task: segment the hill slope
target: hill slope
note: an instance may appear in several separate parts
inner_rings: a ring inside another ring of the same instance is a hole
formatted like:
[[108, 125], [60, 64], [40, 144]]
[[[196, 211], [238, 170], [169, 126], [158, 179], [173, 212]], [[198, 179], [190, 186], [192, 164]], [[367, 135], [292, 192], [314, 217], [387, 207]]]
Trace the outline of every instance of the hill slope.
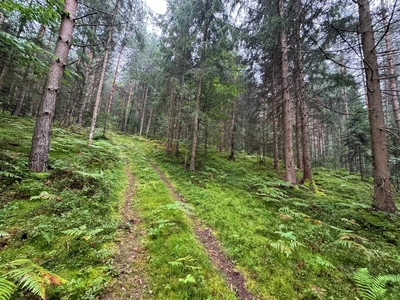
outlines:
[[[199, 236], [198, 230], [206, 230], [222, 248], [234, 270], [227, 272], [244, 275], [246, 289], [258, 299], [353, 299], [357, 297], [376, 299], [378, 293], [384, 294], [383, 299], [400, 299], [399, 273], [400, 267], [400, 223], [398, 215], [390, 216], [370, 210], [371, 182], [365, 182], [343, 170], [319, 170], [315, 171], [316, 193], [310, 192], [307, 186], [291, 186], [282, 181], [273, 170], [269, 159], [259, 164], [256, 158], [248, 155], [238, 155], [235, 162], [228, 161], [226, 154], [209, 151], [201, 160], [201, 170], [195, 173], [184, 171], [183, 160], [165, 156], [162, 145], [142, 138], [110, 134], [109, 140], [96, 140], [93, 146], [87, 146], [85, 133], [77, 129], [75, 133], [57, 127], [53, 131], [49, 173], [33, 174], [27, 170], [27, 157], [33, 124], [30, 120], [18, 119], [2, 115], [0, 133], [0, 273], [5, 274], [14, 268], [9, 264], [17, 259], [26, 258], [67, 280], [65, 284], [54, 287], [42, 282], [47, 292], [47, 299], [91, 299], [131, 295], [132, 299], [214, 299], [236, 299], [234, 285], [222, 271]], [[23, 288], [15, 292], [12, 299], [37, 299]], [[247, 297], [236, 292], [240, 300]]]

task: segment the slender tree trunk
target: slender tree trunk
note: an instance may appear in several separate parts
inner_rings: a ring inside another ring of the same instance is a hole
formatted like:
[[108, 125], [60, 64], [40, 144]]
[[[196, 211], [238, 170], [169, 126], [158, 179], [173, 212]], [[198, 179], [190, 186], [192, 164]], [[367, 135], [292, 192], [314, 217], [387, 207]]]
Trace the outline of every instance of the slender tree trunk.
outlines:
[[189, 170], [191, 171], [195, 171], [196, 154], [197, 150], [198, 136], [199, 120], [200, 106], [200, 102], [202, 90], [202, 78], [203, 74], [201, 69], [200, 71], [198, 85], [198, 89], [196, 99], [196, 105], [195, 109], [193, 134], [192, 145], [190, 161]]
[[234, 161], [235, 160], [234, 156], [235, 146], [235, 128], [236, 110], [236, 101], [235, 99], [234, 103], [231, 120], [230, 133], [231, 141], [230, 145], [231, 151], [229, 158], [230, 161]]
[[[293, 151], [292, 132], [292, 123], [290, 109], [290, 101], [288, 79], [288, 65], [287, 50], [286, 33], [284, 28], [281, 28], [280, 39], [281, 44], [282, 62], [282, 89], [284, 128], [284, 142], [285, 164], [285, 181], [294, 184], [296, 183], [296, 179], [294, 159]], [[280, 0], [280, 14], [283, 19], [284, 16], [283, 0]]]
[[174, 122], [173, 119], [174, 119], [173, 114], [173, 108], [175, 104], [175, 86], [176, 85], [172, 84], [171, 91], [170, 99], [168, 108], [167, 117], [167, 122], [166, 135], [167, 139], [165, 147], [165, 152], [168, 153], [170, 152], [172, 145], [172, 130]]
[[381, 6], [383, 17], [383, 25], [387, 31], [384, 38], [385, 39], [385, 43], [387, 55], [388, 69], [389, 78], [390, 86], [390, 93], [392, 106], [395, 122], [397, 129], [400, 129], [400, 109], [398, 99], [398, 94], [396, 81], [395, 70], [395, 64], [393, 56], [391, 36], [389, 29], [389, 25], [387, 19], [385, 0], [381, 0]]
[[272, 76], [272, 110], [273, 132], [273, 166], [274, 170], [278, 171], [279, 169], [279, 146], [278, 121], [278, 114], [277, 110], [278, 106], [278, 100], [277, 87], [278, 85], [275, 74], [275, 69], [273, 69]]
[[107, 123], [109, 116], [111, 112], [111, 108], [113, 100], [116, 87], [116, 80], [118, 76], [119, 72], [118, 71], [122, 55], [124, 48], [124, 41], [122, 41], [122, 44], [119, 52], [118, 55], [116, 67], [114, 73], [110, 94], [105, 117], [103, 131], [103, 136], [105, 136], [106, 131], [107, 127]]
[[145, 85], [145, 89], [143, 97], [142, 111], [141, 118], [139, 133], [139, 136], [141, 136], [143, 131], [145, 115], [147, 103], [148, 91], [148, 87], [149, 86]]
[[301, 111], [301, 103], [300, 105], [301, 100], [297, 94], [296, 105], [295, 121], [296, 127], [296, 155], [297, 160], [296, 158], [297, 167], [299, 170], [303, 170], [303, 157], [302, 144], [302, 140]]
[[118, 71], [122, 55], [124, 49], [124, 45], [122, 45], [120, 50], [118, 56], [117, 62], [114, 74], [111, 88], [110, 95], [107, 107], [107, 114], [110, 114], [111, 108], [116, 87], [116, 80], [118, 76], [119, 72]]
[[358, 0], [359, 22], [362, 40], [362, 47], [364, 56], [365, 78], [366, 76], [369, 116], [373, 165], [374, 187], [374, 207], [379, 210], [392, 213], [397, 211], [391, 190], [389, 160], [386, 135], [383, 112], [382, 99], [380, 84], [376, 51], [369, 1], [367, 0]]
[[75, 94], [77, 82], [77, 80], [74, 80], [71, 87], [68, 99], [67, 103], [66, 101], [67, 106], [66, 111], [63, 118], [61, 122], [61, 127], [68, 127], [70, 124], [71, 119], [74, 113], [76, 102], [76, 98], [77, 98]]
[[60, 83], [67, 61], [69, 51], [71, 46], [71, 42], [74, 26], [74, 20], [77, 8], [78, 2], [77, 0], [65, 0], [64, 9], [61, 18], [61, 23], [59, 33], [59, 37], [56, 44], [55, 54], [55, 58], [52, 63], [49, 72], [47, 80], [47, 87], [43, 95], [43, 99], [40, 111], [36, 121], [35, 127], [32, 139], [32, 145], [29, 160], [29, 167], [32, 172], [43, 172], [47, 170], [48, 157], [50, 145], [50, 137], [53, 118], [55, 110], [56, 99]]
[[123, 131], [125, 134], [127, 130], [127, 126], [130, 113], [131, 109], [131, 104], [133, 92], [133, 88], [134, 84], [131, 84], [130, 86], [129, 93], [126, 106], [125, 116], [124, 121]]
[[312, 166], [310, 152], [309, 138], [308, 121], [309, 114], [307, 105], [304, 98], [303, 100], [302, 98], [301, 105], [301, 125], [302, 131], [303, 165], [303, 176], [302, 180], [303, 184], [307, 179], [311, 182], [313, 181], [312, 172]]
[[83, 115], [89, 98], [91, 93], [92, 87], [94, 84], [94, 76], [90, 78], [90, 70], [92, 62], [93, 55], [91, 51], [89, 51], [88, 56], [88, 61], [85, 69], [84, 78], [85, 82], [85, 86], [84, 90], [85, 90], [80, 108], [78, 114], [77, 122], [78, 126], [82, 126]]
[[111, 45], [113, 33], [113, 29], [115, 25], [115, 20], [118, 10], [119, 0], [117, 0], [113, 12], [111, 25], [109, 30], [108, 37], [106, 42], [105, 51], [102, 68], [101, 70], [99, 83], [96, 96], [92, 119], [89, 136], [88, 144], [90, 145], [92, 143], [95, 131], [97, 118], [99, 110], [101, 97], [105, 74], [106, 69]]
[[151, 107], [149, 117], [146, 130], [146, 138], [148, 138], [149, 134], [149, 132], [151, 124], [153, 114], [153, 110]]
[[179, 157], [179, 153], [180, 137], [181, 134], [182, 112], [181, 104], [183, 100], [181, 95], [180, 94], [177, 100], [177, 104], [176, 106], [177, 112], [177, 116], [175, 121], [174, 134], [174, 153], [176, 157]]

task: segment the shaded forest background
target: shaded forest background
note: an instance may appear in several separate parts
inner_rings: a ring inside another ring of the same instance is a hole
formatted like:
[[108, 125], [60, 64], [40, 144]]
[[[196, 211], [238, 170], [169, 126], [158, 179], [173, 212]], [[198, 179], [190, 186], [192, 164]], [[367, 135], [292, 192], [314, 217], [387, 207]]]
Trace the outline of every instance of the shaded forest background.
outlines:
[[[0, 109], [15, 116], [40, 117], [45, 91], [49, 89], [49, 65], [60, 60], [54, 50], [59, 37], [60, 20], [71, 19], [74, 24], [68, 59], [61, 67], [64, 72], [60, 85], [55, 89], [56, 99], [53, 121], [63, 127], [88, 127], [88, 141], [106, 136], [109, 129], [165, 140], [165, 152], [185, 158], [185, 167], [190, 170], [201, 169], [207, 162], [207, 150], [211, 148], [229, 152], [229, 159], [234, 160], [236, 150], [258, 155], [260, 164], [268, 157], [274, 157], [274, 167], [285, 166], [285, 180], [291, 183], [313, 181], [312, 168], [319, 167], [336, 169], [345, 168], [364, 177], [375, 176], [375, 208], [392, 212], [396, 210], [395, 205], [381, 206], [378, 201], [388, 201], [379, 192], [390, 195], [400, 189], [400, 116], [397, 81], [399, 62], [399, 7], [397, 1], [331, 1], [327, 3], [312, 0], [262, 1], [176, 0], [169, 0], [167, 13], [157, 16], [141, 1], [45, 1], [18, 1], [4, 0], [0, 8]], [[376, 89], [369, 86], [370, 79], [380, 83], [380, 116], [371, 116], [371, 98]], [[378, 155], [387, 167], [386, 179], [377, 178], [375, 172]], [[373, 46], [368, 49], [364, 42], [371, 31], [364, 24], [369, 17], [375, 38]], [[371, 138], [374, 118], [385, 122], [377, 127], [384, 140]], [[371, 144], [388, 147], [386, 154], [372, 153]], [[68, 2], [78, 4], [74, 18], [66, 9]], [[380, 78], [368, 59], [374, 52]], [[392, 187], [382, 184], [390, 175]], [[296, 178], [295, 170], [302, 171], [302, 177]], [[362, 18], [368, 5], [368, 13]], [[40, 169], [46, 170], [46, 162]]]

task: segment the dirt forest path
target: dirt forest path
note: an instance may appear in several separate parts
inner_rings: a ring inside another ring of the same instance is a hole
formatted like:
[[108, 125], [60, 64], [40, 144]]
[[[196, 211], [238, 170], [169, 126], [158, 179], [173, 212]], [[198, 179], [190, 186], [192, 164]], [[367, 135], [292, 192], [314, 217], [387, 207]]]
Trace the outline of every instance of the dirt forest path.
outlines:
[[[237, 270], [233, 264], [222, 250], [221, 244], [213, 234], [211, 229], [206, 227], [202, 222], [192, 215], [189, 216], [192, 220], [194, 225], [193, 231], [194, 230], [197, 240], [202, 244], [215, 268], [221, 272], [227, 282], [229, 287], [236, 295], [239, 300], [252, 300], [256, 298], [249, 292], [245, 286], [245, 280], [242, 274]], [[152, 163], [152, 166], [157, 172], [160, 177], [168, 188], [175, 199], [181, 202], [186, 202], [184, 198], [179, 194], [170, 181], [159, 167]]]
[[149, 289], [147, 285], [147, 279], [144, 277], [146, 273], [145, 268], [145, 250], [141, 240], [144, 235], [144, 233], [140, 225], [140, 220], [132, 208], [132, 200], [135, 196], [136, 187], [135, 183], [135, 179], [130, 169], [130, 164], [127, 163], [125, 170], [125, 176], [127, 177], [128, 183], [124, 196], [124, 201], [121, 210], [121, 221], [119, 226], [118, 243], [118, 253], [114, 259], [114, 264], [116, 268], [117, 276], [113, 278], [111, 284], [100, 299], [105, 300], [131, 300], [150, 299]]
[[[118, 235], [117, 243], [118, 251], [114, 258], [115, 275], [110, 284], [99, 299], [104, 300], [141, 300], [139, 299], [150, 300], [156, 296], [152, 293], [146, 257], [149, 255], [142, 241], [145, 241], [146, 231], [135, 208], [136, 190], [135, 175], [132, 170], [132, 166], [126, 158], [125, 175], [127, 183], [124, 196], [123, 203], [120, 209], [121, 218]], [[237, 298], [241, 300], [252, 300], [256, 298], [249, 292], [245, 286], [245, 280], [243, 276], [235, 267], [222, 250], [222, 246], [213, 234], [211, 229], [206, 227], [203, 223], [192, 214], [186, 216], [191, 219], [196, 240], [202, 245], [215, 269], [221, 274], [230, 290], [234, 292]], [[187, 201], [179, 194], [170, 181], [159, 167], [153, 163], [148, 162], [156, 173], [171, 195], [174, 200], [185, 203]]]

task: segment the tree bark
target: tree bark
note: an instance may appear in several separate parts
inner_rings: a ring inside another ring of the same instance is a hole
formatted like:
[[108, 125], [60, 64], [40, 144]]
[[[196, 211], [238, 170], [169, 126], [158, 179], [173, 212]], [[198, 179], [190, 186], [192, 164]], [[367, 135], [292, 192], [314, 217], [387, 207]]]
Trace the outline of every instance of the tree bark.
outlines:
[[398, 100], [398, 96], [396, 80], [395, 71], [395, 64], [393, 56], [392, 48], [391, 35], [389, 29], [389, 25], [387, 19], [385, 0], [381, 0], [381, 6], [383, 17], [383, 23], [385, 30], [386, 28], [386, 33], [384, 37], [386, 49], [388, 66], [388, 71], [390, 86], [390, 93], [392, 106], [395, 122], [397, 129], [400, 129], [400, 109]]
[[55, 54], [55, 58], [52, 63], [49, 72], [46, 85], [47, 87], [44, 92], [41, 108], [37, 117], [34, 131], [32, 139], [32, 145], [29, 160], [29, 167], [32, 172], [43, 172], [47, 170], [48, 157], [49, 153], [51, 129], [55, 110], [56, 99], [60, 83], [67, 61], [69, 51], [71, 46], [71, 42], [74, 26], [74, 20], [76, 13], [78, 2], [77, 0], [65, 0], [64, 9], [61, 18], [61, 22], [58, 39], [56, 45]]
[[[282, 89], [284, 128], [284, 143], [285, 165], [285, 181], [294, 184], [296, 183], [296, 179], [294, 159], [293, 151], [292, 130], [292, 123], [290, 109], [290, 101], [288, 81], [288, 65], [287, 50], [286, 33], [284, 28], [281, 28], [280, 38], [282, 58], [282, 71]], [[280, 15], [282, 19], [284, 16], [283, 0], [281, 0], [279, 4]]]
[[391, 190], [389, 160], [383, 110], [382, 99], [375, 43], [371, 17], [370, 6], [368, 0], [358, 0], [359, 22], [362, 41], [362, 48], [364, 56], [364, 61], [365, 75], [367, 87], [367, 94], [369, 113], [373, 167], [374, 185], [374, 208], [383, 211], [392, 213], [397, 211]]

